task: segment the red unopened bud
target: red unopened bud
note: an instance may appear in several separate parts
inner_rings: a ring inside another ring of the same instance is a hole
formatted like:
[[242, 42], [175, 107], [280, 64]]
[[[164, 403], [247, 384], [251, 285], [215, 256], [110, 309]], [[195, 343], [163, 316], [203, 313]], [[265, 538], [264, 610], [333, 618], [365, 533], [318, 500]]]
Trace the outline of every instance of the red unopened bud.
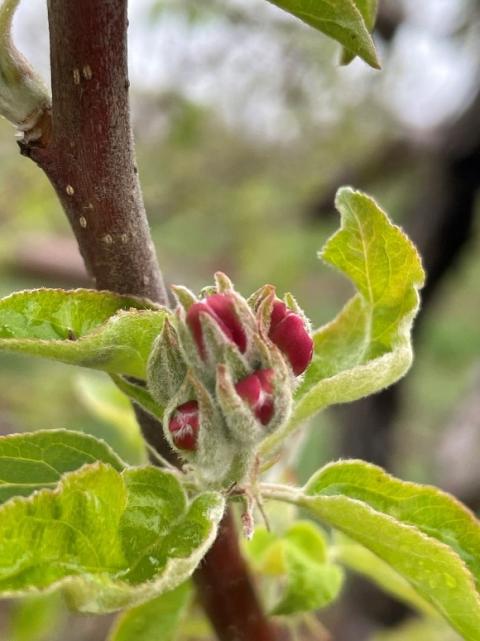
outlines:
[[197, 443], [199, 427], [199, 410], [197, 401], [189, 401], [179, 406], [174, 412], [169, 421], [169, 430], [171, 434], [174, 445], [180, 449], [194, 451], [197, 447]]
[[273, 399], [272, 395], [273, 391], [272, 381], [273, 377], [273, 369], [264, 369], [256, 372], [239, 381], [235, 386], [235, 388], [240, 397], [249, 405], [257, 419], [264, 425], [267, 425], [273, 416], [274, 408]]
[[272, 311], [269, 337], [287, 357], [295, 375], [299, 375], [304, 372], [312, 359], [313, 349], [313, 341], [307, 330], [304, 320], [297, 314], [291, 310], [281, 300], [275, 300]]
[[214, 294], [209, 296], [203, 301], [193, 304], [188, 311], [186, 321], [193, 335], [198, 348], [203, 358], [205, 358], [205, 350], [200, 319], [202, 313], [209, 314], [216, 322], [218, 326], [227, 338], [237, 345], [241, 352], [245, 353], [247, 340], [245, 332], [239, 319], [235, 311], [233, 295], [225, 294]]

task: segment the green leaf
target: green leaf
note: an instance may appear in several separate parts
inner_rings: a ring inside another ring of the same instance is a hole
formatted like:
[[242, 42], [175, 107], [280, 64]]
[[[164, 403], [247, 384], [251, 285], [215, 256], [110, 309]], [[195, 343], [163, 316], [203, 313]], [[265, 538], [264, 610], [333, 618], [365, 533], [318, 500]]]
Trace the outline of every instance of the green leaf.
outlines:
[[42, 488], [55, 487], [64, 473], [76, 470], [84, 465], [98, 461], [109, 464], [119, 472], [126, 466], [106, 443], [86, 434], [65, 430], [46, 430], [30, 433], [15, 434], [0, 437], [0, 504], [15, 496], [27, 496]]
[[[373, 31], [376, 20], [378, 8], [378, 0], [353, 0], [356, 6], [363, 18], [367, 28], [370, 33]], [[344, 49], [342, 55], [341, 64], [348, 64], [356, 57], [355, 53], [347, 49]]]
[[118, 388], [121, 391], [129, 398], [136, 403], [155, 418], [162, 420], [164, 408], [161, 407], [152, 397], [147, 388], [129, 381], [123, 377], [113, 374], [111, 376], [112, 380]]
[[367, 548], [388, 564], [411, 584], [423, 598], [433, 605], [467, 641], [480, 641], [480, 596], [478, 590], [480, 554], [480, 524], [470, 512], [452, 497], [432, 487], [403, 482], [387, 474], [378, 467], [359, 461], [346, 461], [328, 465], [313, 477], [302, 491], [286, 488], [270, 492], [270, 496], [290, 501], [310, 510], [313, 514]]
[[273, 610], [273, 614], [289, 615], [301, 612], [313, 611], [325, 606], [335, 599], [339, 594], [343, 581], [343, 572], [338, 566], [328, 562], [325, 555], [325, 542], [318, 529], [313, 524], [306, 522], [297, 522], [289, 530], [284, 538], [284, 561], [286, 569], [287, 585], [285, 593]]
[[436, 612], [429, 603], [419, 596], [406, 579], [401, 576], [389, 565], [366, 548], [347, 537], [337, 532], [335, 538], [335, 544], [330, 551], [337, 562], [354, 571], [372, 580], [382, 589], [408, 605], [425, 614], [431, 615]]
[[314, 357], [303, 382], [298, 390], [292, 423], [297, 424], [329, 405], [357, 400], [391, 385], [405, 374], [412, 362], [411, 327], [419, 306], [418, 289], [424, 284], [424, 274], [419, 256], [414, 246], [401, 229], [391, 223], [386, 215], [372, 199], [364, 194], [344, 187], [337, 194], [336, 205], [342, 216], [342, 227], [327, 243], [321, 253], [323, 260], [349, 277], [359, 291], [346, 305], [337, 318], [314, 333]]
[[83, 611], [104, 612], [138, 604], [175, 588], [189, 577], [215, 538], [218, 524], [223, 514], [224, 500], [218, 493], [208, 492], [198, 495], [190, 503], [181, 484], [174, 474], [152, 467], [128, 469], [120, 472], [103, 463], [95, 463], [65, 475], [54, 490], [44, 489], [27, 498], [19, 497], [10, 500], [0, 508], [0, 597], [17, 596], [35, 590], [51, 590], [63, 586], [73, 606]]
[[243, 542], [245, 551], [249, 559], [255, 570], [262, 574], [272, 576], [277, 576], [285, 573], [285, 567], [283, 555], [283, 545], [280, 537], [273, 532], [261, 527], [257, 527], [252, 538]]
[[192, 595], [192, 590], [189, 582], [185, 582], [175, 589], [141, 605], [126, 611], [118, 617], [106, 641], [173, 641], [176, 637], [182, 620]]
[[278, 615], [287, 615], [315, 610], [325, 606], [338, 596], [343, 580], [343, 573], [340, 567], [329, 562], [327, 555], [327, 547], [325, 537], [317, 525], [307, 521], [296, 521], [283, 536], [258, 527], [252, 540], [245, 544], [246, 552], [257, 572], [273, 578], [277, 585], [280, 576], [285, 575], [285, 589], [279, 601], [274, 605], [272, 613]]
[[0, 300], [0, 350], [19, 352], [49, 358], [71, 364], [142, 378], [146, 378], [146, 363], [154, 340], [161, 330], [166, 312], [148, 301], [106, 292], [77, 289], [72, 291], [40, 289], [15, 293]]
[[342, 44], [348, 50], [359, 56], [372, 67], [379, 68], [379, 64], [374, 44], [361, 12], [353, 0], [269, 0], [275, 5], [288, 12]]
[[354, 0], [355, 5], [361, 14], [364, 20], [367, 29], [371, 32], [374, 28], [378, 10], [378, 0]]

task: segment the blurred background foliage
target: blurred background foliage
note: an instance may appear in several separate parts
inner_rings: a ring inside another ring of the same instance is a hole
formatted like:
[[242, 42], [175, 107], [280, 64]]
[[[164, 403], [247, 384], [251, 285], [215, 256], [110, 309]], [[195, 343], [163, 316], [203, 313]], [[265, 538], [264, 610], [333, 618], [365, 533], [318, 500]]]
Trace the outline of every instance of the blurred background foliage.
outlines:
[[[139, 169], [154, 239], [167, 282], [186, 284], [196, 291], [211, 281], [214, 270], [225, 270], [244, 294], [269, 281], [281, 292], [292, 291], [317, 326], [333, 317], [349, 294], [348, 284], [320, 264], [315, 254], [339, 223], [332, 204], [336, 187], [346, 183], [367, 190], [418, 243], [429, 275], [422, 314], [415, 337], [416, 361], [406, 380], [385, 394], [322, 414], [297, 446], [299, 461], [294, 470], [301, 480], [332, 457], [357, 456], [379, 463], [410, 480], [433, 482], [457, 494], [474, 509], [480, 508], [480, 322], [480, 261], [478, 223], [480, 167], [480, 10], [477, 0], [382, 0], [375, 37], [383, 60], [383, 72], [374, 72], [358, 61], [347, 67], [338, 66], [339, 50], [332, 42], [260, 0], [132, 0], [130, 28], [132, 100]], [[74, 287], [90, 285], [65, 218], [43, 173], [17, 153], [10, 125], [0, 122], [0, 295], [31, 287]], [[0, 433], [62, 427], [86, 431], [106, 439], [128, 462], [141, 463], [145, 456], [131, 410], [103, 376], [19, 356], [0, 356]], [[345, 591], [341, 602], [323, 616], [337, 641], [454, 641], [440, 622], [412, 622], [405, 607], [384, 597], [357, 579]], [[60, 598], [50, 597], [3, 605], [0, 638], [9, 641], [54, 641], [63, 638], [68, 624], [68, 641], [104, 639], [110, 618], [77, 617], [77, 626], [68, 621]], [[18, 45], [48, 78], [48, 39], [44, 2], [23, 3], [16, 24]]]

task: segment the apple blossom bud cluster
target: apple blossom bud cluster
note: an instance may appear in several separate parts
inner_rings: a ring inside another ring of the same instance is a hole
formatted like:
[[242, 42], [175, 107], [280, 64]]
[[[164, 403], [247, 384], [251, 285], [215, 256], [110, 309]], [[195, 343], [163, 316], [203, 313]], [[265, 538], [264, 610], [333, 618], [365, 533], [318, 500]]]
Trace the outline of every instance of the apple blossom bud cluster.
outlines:
[[206, 289], [199, 299], [184, 287], [173, 288], [178, 302], [175, 319], [167, 319], [150, 357], [148, 369], [148, 386], [153, 397], [164, 409], [164, 428], [166, 436], [174, 449], [192, 465], [204, 482], [223, 486], [241, 481], [249, 471], [259, 442], [287, 421], [291, 410], [292, 395], [299, 378], [311, 362], [313, 347], [308, 322], [291, 297], [288, 304], [276, 297], [273, 286], [264, 286], [247, 301], [238, 293], [225, 275], [217, 272], [215, 287]]

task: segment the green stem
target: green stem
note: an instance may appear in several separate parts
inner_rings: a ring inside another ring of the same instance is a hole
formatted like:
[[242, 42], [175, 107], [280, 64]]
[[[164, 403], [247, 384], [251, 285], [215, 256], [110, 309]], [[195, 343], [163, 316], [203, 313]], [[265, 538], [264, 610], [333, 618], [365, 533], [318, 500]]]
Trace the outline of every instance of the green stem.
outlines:
[[133, 401], [159, 421], [162, 421], [163, 415], [163, 410], [154, 400], [146, 388], [129, 381], [123, 377], [115, 374], [111, 374], [110, 377], [118, 388]]
[[302, 489], [286, 485], [263, 483], [259, 485], [259, 490], [262, 497], [267, 499], [276, 500], [289, 503], [296, 505], [300, 504], [303, 496]]

